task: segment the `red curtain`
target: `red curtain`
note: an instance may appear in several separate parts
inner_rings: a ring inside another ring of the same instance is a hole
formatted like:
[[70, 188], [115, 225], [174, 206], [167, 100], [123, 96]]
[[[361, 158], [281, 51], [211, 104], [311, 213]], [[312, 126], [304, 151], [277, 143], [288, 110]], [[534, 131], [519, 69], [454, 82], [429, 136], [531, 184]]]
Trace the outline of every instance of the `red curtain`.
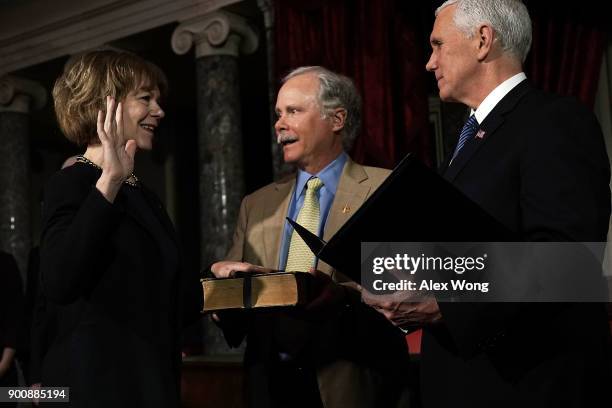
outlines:
[[602, 59], [607, 39], [606, 32], [599, 22], [594, 10], [587, 16], [584, 8], [578, 9], [574, 7], [556, 8], [551, 8], [542, 3], [532, 2], [531, 11], [533, 26], [533, 42], [531, 51], [526, 62], [525, 71], [529, 79], [539, 88], [562, 95], [574, 96], [592, 109], [594, 103], [599, 77]]
[[321, 65], [351, 77], [355, 82], [363, 97], [363, 125], [361, 133], [352, 148], [351, 155], [356, 161], [365, 164], [391, 168], [408, 152], [413, 152], [428, 165], [432, 163], [431, 145], [429, 136], [427, 90], [427, 73], [424, 68], [426, 60], [424, 34], [418, 21], [399, 0], [340, 0], [322, 1], [280, 0], [275, 2], [275, 39], [276, 73], [279, 80], [292, 69], [304, 65]]

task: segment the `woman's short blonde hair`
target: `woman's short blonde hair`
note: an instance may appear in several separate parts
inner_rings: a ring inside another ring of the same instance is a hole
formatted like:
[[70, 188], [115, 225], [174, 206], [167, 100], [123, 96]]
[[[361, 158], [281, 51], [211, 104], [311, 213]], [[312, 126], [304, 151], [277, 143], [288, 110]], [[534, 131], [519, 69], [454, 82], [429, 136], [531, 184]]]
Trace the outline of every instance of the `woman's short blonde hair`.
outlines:
[[80, 146], [84, 146], [99, 143], [96, 127], [98, 110], [105, 112], [106, 97], [110, 96], [118, 100], [124, 99], [128, 93], [143, 87], [147, 89], [159, 88], [161, 95], [165, 95], [167, 91], [167, 80], [163, 72], [155, 65], [133, 54], [127, 52], [111, 50], [98, 50], [85, 53], [75, 57], [67, 64], [61, 76], [56, 80], [53, 90], [53, 94], [55, 111], [60, 128], [68, 139]]

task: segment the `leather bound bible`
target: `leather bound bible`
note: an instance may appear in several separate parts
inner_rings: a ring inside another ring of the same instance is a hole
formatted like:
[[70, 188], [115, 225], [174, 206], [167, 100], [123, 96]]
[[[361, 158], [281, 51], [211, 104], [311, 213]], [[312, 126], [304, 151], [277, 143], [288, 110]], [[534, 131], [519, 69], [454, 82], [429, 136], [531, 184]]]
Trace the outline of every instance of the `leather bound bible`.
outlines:
[[412, 154], [407, 154], [388, 177], [327, 243], [292, 220], [287, 219], [317, 257], [357, 282], [361, 282], [361, 242], [462, 242], [519, 241], [517, 236], [438, 174], [424, 165]]
[[235, 277], [222, 279], [201, 279], [204, 298], [204, 306], [202, 312], [206, 312], [227, 309], [244, 309], [289, 306], [293, 306], [306, 303], [309, 298], [311, 275], [303, 272], [287, 273], [277, 273], [255, 274], [241, 273]]

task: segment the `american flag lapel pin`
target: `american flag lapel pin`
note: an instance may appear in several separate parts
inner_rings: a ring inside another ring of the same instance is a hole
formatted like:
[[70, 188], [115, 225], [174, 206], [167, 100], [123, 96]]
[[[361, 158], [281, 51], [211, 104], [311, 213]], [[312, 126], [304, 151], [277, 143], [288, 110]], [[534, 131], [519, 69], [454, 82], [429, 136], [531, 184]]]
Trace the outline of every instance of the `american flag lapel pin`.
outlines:
[[481, 129], [479, 129], [475, 136], [476, 139], [484, 139], [485, 135], [485, 131]]

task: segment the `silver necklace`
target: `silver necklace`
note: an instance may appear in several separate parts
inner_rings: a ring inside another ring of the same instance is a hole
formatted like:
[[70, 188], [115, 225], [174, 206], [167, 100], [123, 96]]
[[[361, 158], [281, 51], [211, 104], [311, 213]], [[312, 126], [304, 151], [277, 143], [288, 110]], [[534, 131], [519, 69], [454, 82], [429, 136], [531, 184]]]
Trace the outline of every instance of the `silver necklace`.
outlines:
[[[82, 163], [89, 165], [99, 170], [103, 169], [98, 165], [84, 156], [83, 155], [79, 155], [76, 157], [76, 161]], [[129, 178], [123, 182], [133, 187], [139, 187], [139, 180], [133, 172], [132, 172]]]

